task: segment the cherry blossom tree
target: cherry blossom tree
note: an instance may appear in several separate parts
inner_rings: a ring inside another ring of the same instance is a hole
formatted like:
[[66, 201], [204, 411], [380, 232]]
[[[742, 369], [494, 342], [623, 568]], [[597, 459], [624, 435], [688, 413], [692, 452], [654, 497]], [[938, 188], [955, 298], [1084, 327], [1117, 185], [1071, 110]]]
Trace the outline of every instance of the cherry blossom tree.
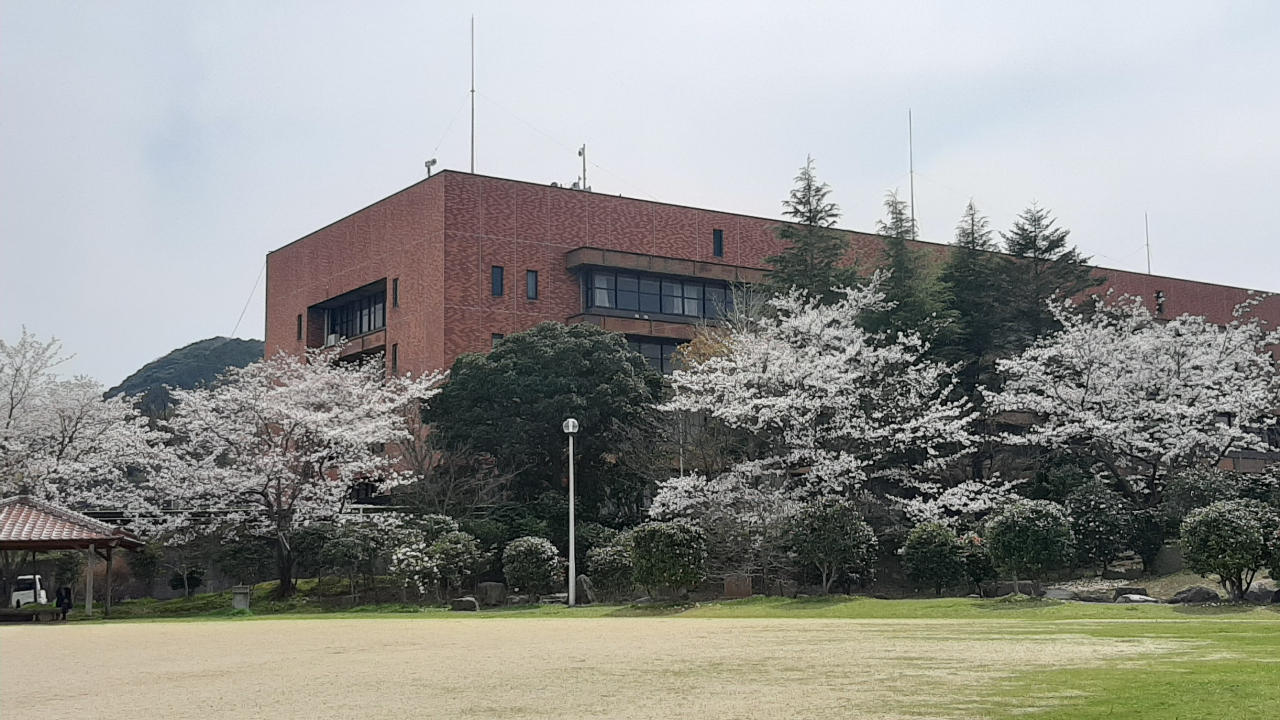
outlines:
[[405, 480], [407, 474], [398, 468], [393, 444], [409, 439], [405, 407], [425, 404], [437, 391], [443, 374], [386, 377], [382, 359], [377, 356], [352, 362], [339, 362], [337, 352], [316, 350], [303, 357], [282, 354], [244, 368], [230, 368], [213, 387], [172, 391], [176, 406], [171, 426], [180, 439], [181, 471], [170, 486], [169, 498], [184, 511], [175, 517], [180, 525], [210, 522], [232, 531], [273, 538], [281, 597], [292, 594], [294, 554], [290, 540], [297, 531], [312, 524], [336, 519], [348, 504], [353, 487], [364, 482], [381, 492]]
[[736, 471], [781, 473], [810, 494], [851, 495], [872, 483], [916, 496], [922, 491], [919, 480], [938, 470], [971, 445], [969, 401], [954, 392], [953, 367], [926, 358], [927, 344], [915, 333], [869, 332], [860, 321], [886, 307], [880, 285], [885, 276], [878, 274], [867, 286], [841, 290], [842, 299], [828, 306], [797, 292], [769, 299], [769, 312], [758, 318], [731, 325], [721, 351], [672, 375], [673, 399], [664, 407], [671, 411], [699, 412], [750, 434], [759, 453]]
[[17, 344], [0, 344], [0, 495], [30, 494], [47, 501], [81, 509], [109, 508], [145, 518], [154, 514], [154, 483], [168, 470], [167, 433], [154, 429], [134, 406], [136, 399], [120, 396], [104, 399], [104, 388], [92, 378], [80, 376], [64, 380], [55, 369], [66, 360], [56, 339], [44, 342], [24, 329]]
[[1099, 302], [1092, 313], [1078, 313], [1066, 302], [1051, 304], [1053, 317], [1063, 330], [1040, 340], [1018, 356], [997, 363], [1005, 379], [1003, 390], [989, 395], [988, 410], [1032, 412], [1036, 423], [1024, 434], [1006, 437], [1011, 444], [1080, 451], [1101, 462], [1119, 483], [1123, 492], [1142, 507], [1153, 508], [1161, 501], [1166, 478], [1182, 469], [1215, 465], [1234, 450], [1266, 450], [1265, 431], [1276, 423], [1275, 409], [1280, 408], [1280, 376], [1268, 347], [1280, 344], [1280, 333], [1266, 330], [1258, 320], [1237, 319], [1222, 327], [1203, 318], [1185, 315], [1166, 322], [1158, 320], [1138, 299], [1125, 297], [1113, 303]]

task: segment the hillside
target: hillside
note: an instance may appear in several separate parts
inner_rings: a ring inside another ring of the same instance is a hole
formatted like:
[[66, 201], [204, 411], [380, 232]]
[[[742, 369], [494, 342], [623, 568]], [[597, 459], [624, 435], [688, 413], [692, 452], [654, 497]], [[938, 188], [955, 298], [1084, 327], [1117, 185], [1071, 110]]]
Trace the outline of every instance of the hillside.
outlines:
[[212, 381], [228, 367], [243, 367], [263, 357], [264, 341], [222, 337], [216, 337], [199, 341], [173, 351], [162, 357], [147, 364], [128, 377], [119, 385], [106, 392], [109, 397], [121, 393], [129, 395], [145, 394], [141, 407], [148, 414], [155, 416], [164, 413], [170, 399], [163, 386], [187, 389]]

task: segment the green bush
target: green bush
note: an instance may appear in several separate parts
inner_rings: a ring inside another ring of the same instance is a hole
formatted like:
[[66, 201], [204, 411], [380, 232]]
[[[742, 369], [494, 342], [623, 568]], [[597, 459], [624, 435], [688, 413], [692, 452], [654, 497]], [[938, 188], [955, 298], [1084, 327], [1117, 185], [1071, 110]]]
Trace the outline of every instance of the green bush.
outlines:
[[978, 535], [974, 533], [967, 533], [956, 539], [959, 557], [966, 577], [975, 593], [981, 594], [981, 588], [983, 584], [998, 578], [998, 572], [994, 561], [991, 555], [989, 545]]
[[1010, 504], [988, 520], [984, 535], [996, 565], [1014, 574], [1014, 579], [1041, 579], [1046, 572], [1065, 566], [1069, 561], [1074, 550], [1072, 533], [1068, 516], [1063, 507], [1048, 500], [1019, 500]]
[[508, 584], [513, 591], [546, 594], [564, 583], [565, 563], [552, 543], [546, 538], [525, 536], [511, 541], [506, 547], [502, 556], [504, 575]]
[[699, 527], [685, 521], [678, 520], [669, 522], [647, 522], [631, 530], [633, 574], [635, 582], [650, 590], [662, 587], [677, 589], [694, 586], [704, 578], [707, 553], [705, 535]]
[[1259, 570], [1273, 563], [1280, 552], [1277, 535], [1280, 531], [1280, 520], [1272, 507], [1254, 500], [1229, 500], [1216, 502], [1188, 513], [1180, 528], [1185, 565], [1193, 572], [1217, 575], [1220, 583], [1236, 601], [1242, 599]]
[[1066, 505], [1076, 546], [1076, 556], [1080, 563], [1093, 567], [1104, 569], [1122, 553], [1130, 548], [1134, 532], [1134, 508], [1122, 495], [1116, 492], [1100, 479], [1096, 478], [1070, 492], [1066, 499]]
[[605, 545], [592, 548], [587, 554], [587, 570], [595, 589], [604, 599], [613, 599], [622, 598], [630, 594], [634, 586], [632, 557], [629, 548], [617, 545]]
[[808, 505], [798, 513], [792, 522], [787, 543], [800, 564], [814, 568], [821, 574], [823, 593], [829, 593], [831, 584], [843, 573], [856, 576], [869, 572], [877, 544], [875, 534], [852, 505], [845, 501], [823, 501]]
[[966, 579], [965, 567], [961, 558], [961, 550], [954, 532], [944, 524], [936, 522], [918, 524], [908, 535], [903, 551], [903, 564], [910, 578], [918, 585], [933, 588], [936, 595], [941, 595], [944, 588], [958, 585]]
[[441, 535], [429, 546], [428, 551], [435, 561], [438, 575], [448, 589], [461, 591], [474, 576], [484, 570], [489, 555], [482, 550], [477, 538], [465, 532], [459, 531], [450, 531]]

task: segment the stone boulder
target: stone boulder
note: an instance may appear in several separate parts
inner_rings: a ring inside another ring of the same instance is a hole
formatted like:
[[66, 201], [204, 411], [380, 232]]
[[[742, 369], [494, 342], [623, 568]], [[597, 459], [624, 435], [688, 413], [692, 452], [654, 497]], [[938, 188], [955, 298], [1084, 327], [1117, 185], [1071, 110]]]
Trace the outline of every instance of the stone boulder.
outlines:
[[597, 602], [597, 598], [593, 585], [588, 575], [581, 574], [576, 578], [575, 599], [576, 604], [593, 604]]
[[1118, 597], [1114, 602], [1122, 604], [1134, 604], [1159, 603], [1159, 599], [1142, 594], [1125, 594]]
[[1109, 603], [1113, 602], [1113, 598], [1111, 596], [1098, 592], [1086, 592], [1082, 593], [1078, 593], [1076, 599], [1081, 602], [1096, 603]]
[[568, 601], [568, 594], [567, 593], [555, 593], [541, 596], [537, 599], [540, 604], [563, 604], [567, 605]]
[[477, 591], [478, 599], [483, 607], [495, 607], [503, 605], [507, 599], [507, 588], [503, 583], [495, 582], [482, 582], [477, 585]]
[[1112, 597], [1114, 601], [1119, 601], [1119, 598], [1125, 595], [1133, 595], [1150, 596], [1146, 588], [1133, 586], [1122, 586], [1114, 589]]
[[480, 610], [480, 606], [478, 602], [474, 597], [467, 596], [452, 599], [450, 602], [450, 609], [453, 611], [470, 611], [472, 612]]
[[1102, 574], [1103, 580], [1135, 580], [1141, 577], [1143, 572], [1141, 568], [1127, 568], [1123, 569], [1105, 569]]
[[1155, 557], [1152, 570], [1157, 575], [1168, 575], [1180, 572], [1184, 569], [1184, 563], [1181, 547], [1177, 544], [1167, 544], [1160, 549]]
[[1018, 593], [1030, 596], [1043, 596], [1045, 591], [1041, 589], [1032, 581], [1023, 580], [1018, 582], [1016, 588], [1013, 582], [1001, 582], [992, 584], [984, 587], [984, 595], [987, 597], [1002, 597]]
[[1265, 582], [1261, 581], [1253, 582], [1243, 597], [1248, 602], [1266, 604], [1271, 604], [1274, 600], [1277, 593], [1276, 588]]
[[521, 605], [526, 605], [530, 603], [530, 597], [526, 595], [520, 595], [508, 595], [506, 599], [506, 605], [510, 606]]
[[1221, 598], [1217, 591], [1204, 586], [1192, 586], [1183, 589], [1174, 594], [1169, 603], [1175, 604], [1217, 602], [1221, 601]]
[[1047, 599], [1070, 601], [1079, 599], [1079, 595], [1076, 591], [1062, 588], [1045, 588], [1043, 596]]

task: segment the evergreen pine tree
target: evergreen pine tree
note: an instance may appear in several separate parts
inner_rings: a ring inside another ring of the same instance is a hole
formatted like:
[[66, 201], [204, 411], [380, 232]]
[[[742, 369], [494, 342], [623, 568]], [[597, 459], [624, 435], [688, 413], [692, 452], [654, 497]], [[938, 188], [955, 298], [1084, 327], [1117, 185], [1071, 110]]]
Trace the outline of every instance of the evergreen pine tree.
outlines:
[[939, 354], [949, 361], [961, 363], [960, 378], [965, 392], [978, 399], [972, 391], [990, 380], [997, 354], [996, 337], [1002, 322], [1002, 265], [993, 240], [988, 220], [980, 214], [971, 200], [956, 228], [955, 239], [939, 278], [950, 287], [950, 306], [956, 317], [956, 328], [950, 345], [938, 347]]
[[949, 306], [949, 288], [940, 278], [935, 269], [929, 267], [925, 253], [912, 247], [909, 243], [916, 240], [918, 231], [907, 202], [898, 198], [896, 192], [890, 192], [885, 201], [886, 219], [877, 223], [877, 232], [885, 238], [883, 268], [890, 272], [882, 287], [887, 301], [893, 304], [891, 308], [874, 316], [870, 322], [871, 329], [905, 332], [916, 331], [938, 343], [950, 344], [954, 329], [954, 315]]
[[839, 206], [827, 200], [831, 190], [828, 185], [817, 180], [812, 158], [808, 158], [796, 180], [796, 186], [784, 202], [784, 213], [792, 222], [778, 226], [777, 237], [787, 245], [779, 254], [767, 257], [764, 261], [771, 267], [766, 276], [770, 291], [778, 293], [797, 288], [830, 303], [840, 298], [835, 289], [857, 283], [856, 269], [841, 265], [851, 246], [846, 236], [832, 228], [840, 215]]
[[1089, 258], [1082, 256], [1076, 247], [1068, 245], [1069, 229], [1055, 227], [1056, 222], [1046, 210], [1033, 204], [1016, 219], [1011, 232], [1001, 233], [1007, 255], [1004, 259], [1004, 292], [1006, 299], [1006, 312], [1001, 341], [1008, 350], [1019, 351], [1041, 336], [1057, 330], [1059, 326], [1047, 308], [1047, 301], [1055, 297], [1067, 299], [1101, 283], [1102, 279], [1091, 276], [1092, 269], [1086, 265]]

